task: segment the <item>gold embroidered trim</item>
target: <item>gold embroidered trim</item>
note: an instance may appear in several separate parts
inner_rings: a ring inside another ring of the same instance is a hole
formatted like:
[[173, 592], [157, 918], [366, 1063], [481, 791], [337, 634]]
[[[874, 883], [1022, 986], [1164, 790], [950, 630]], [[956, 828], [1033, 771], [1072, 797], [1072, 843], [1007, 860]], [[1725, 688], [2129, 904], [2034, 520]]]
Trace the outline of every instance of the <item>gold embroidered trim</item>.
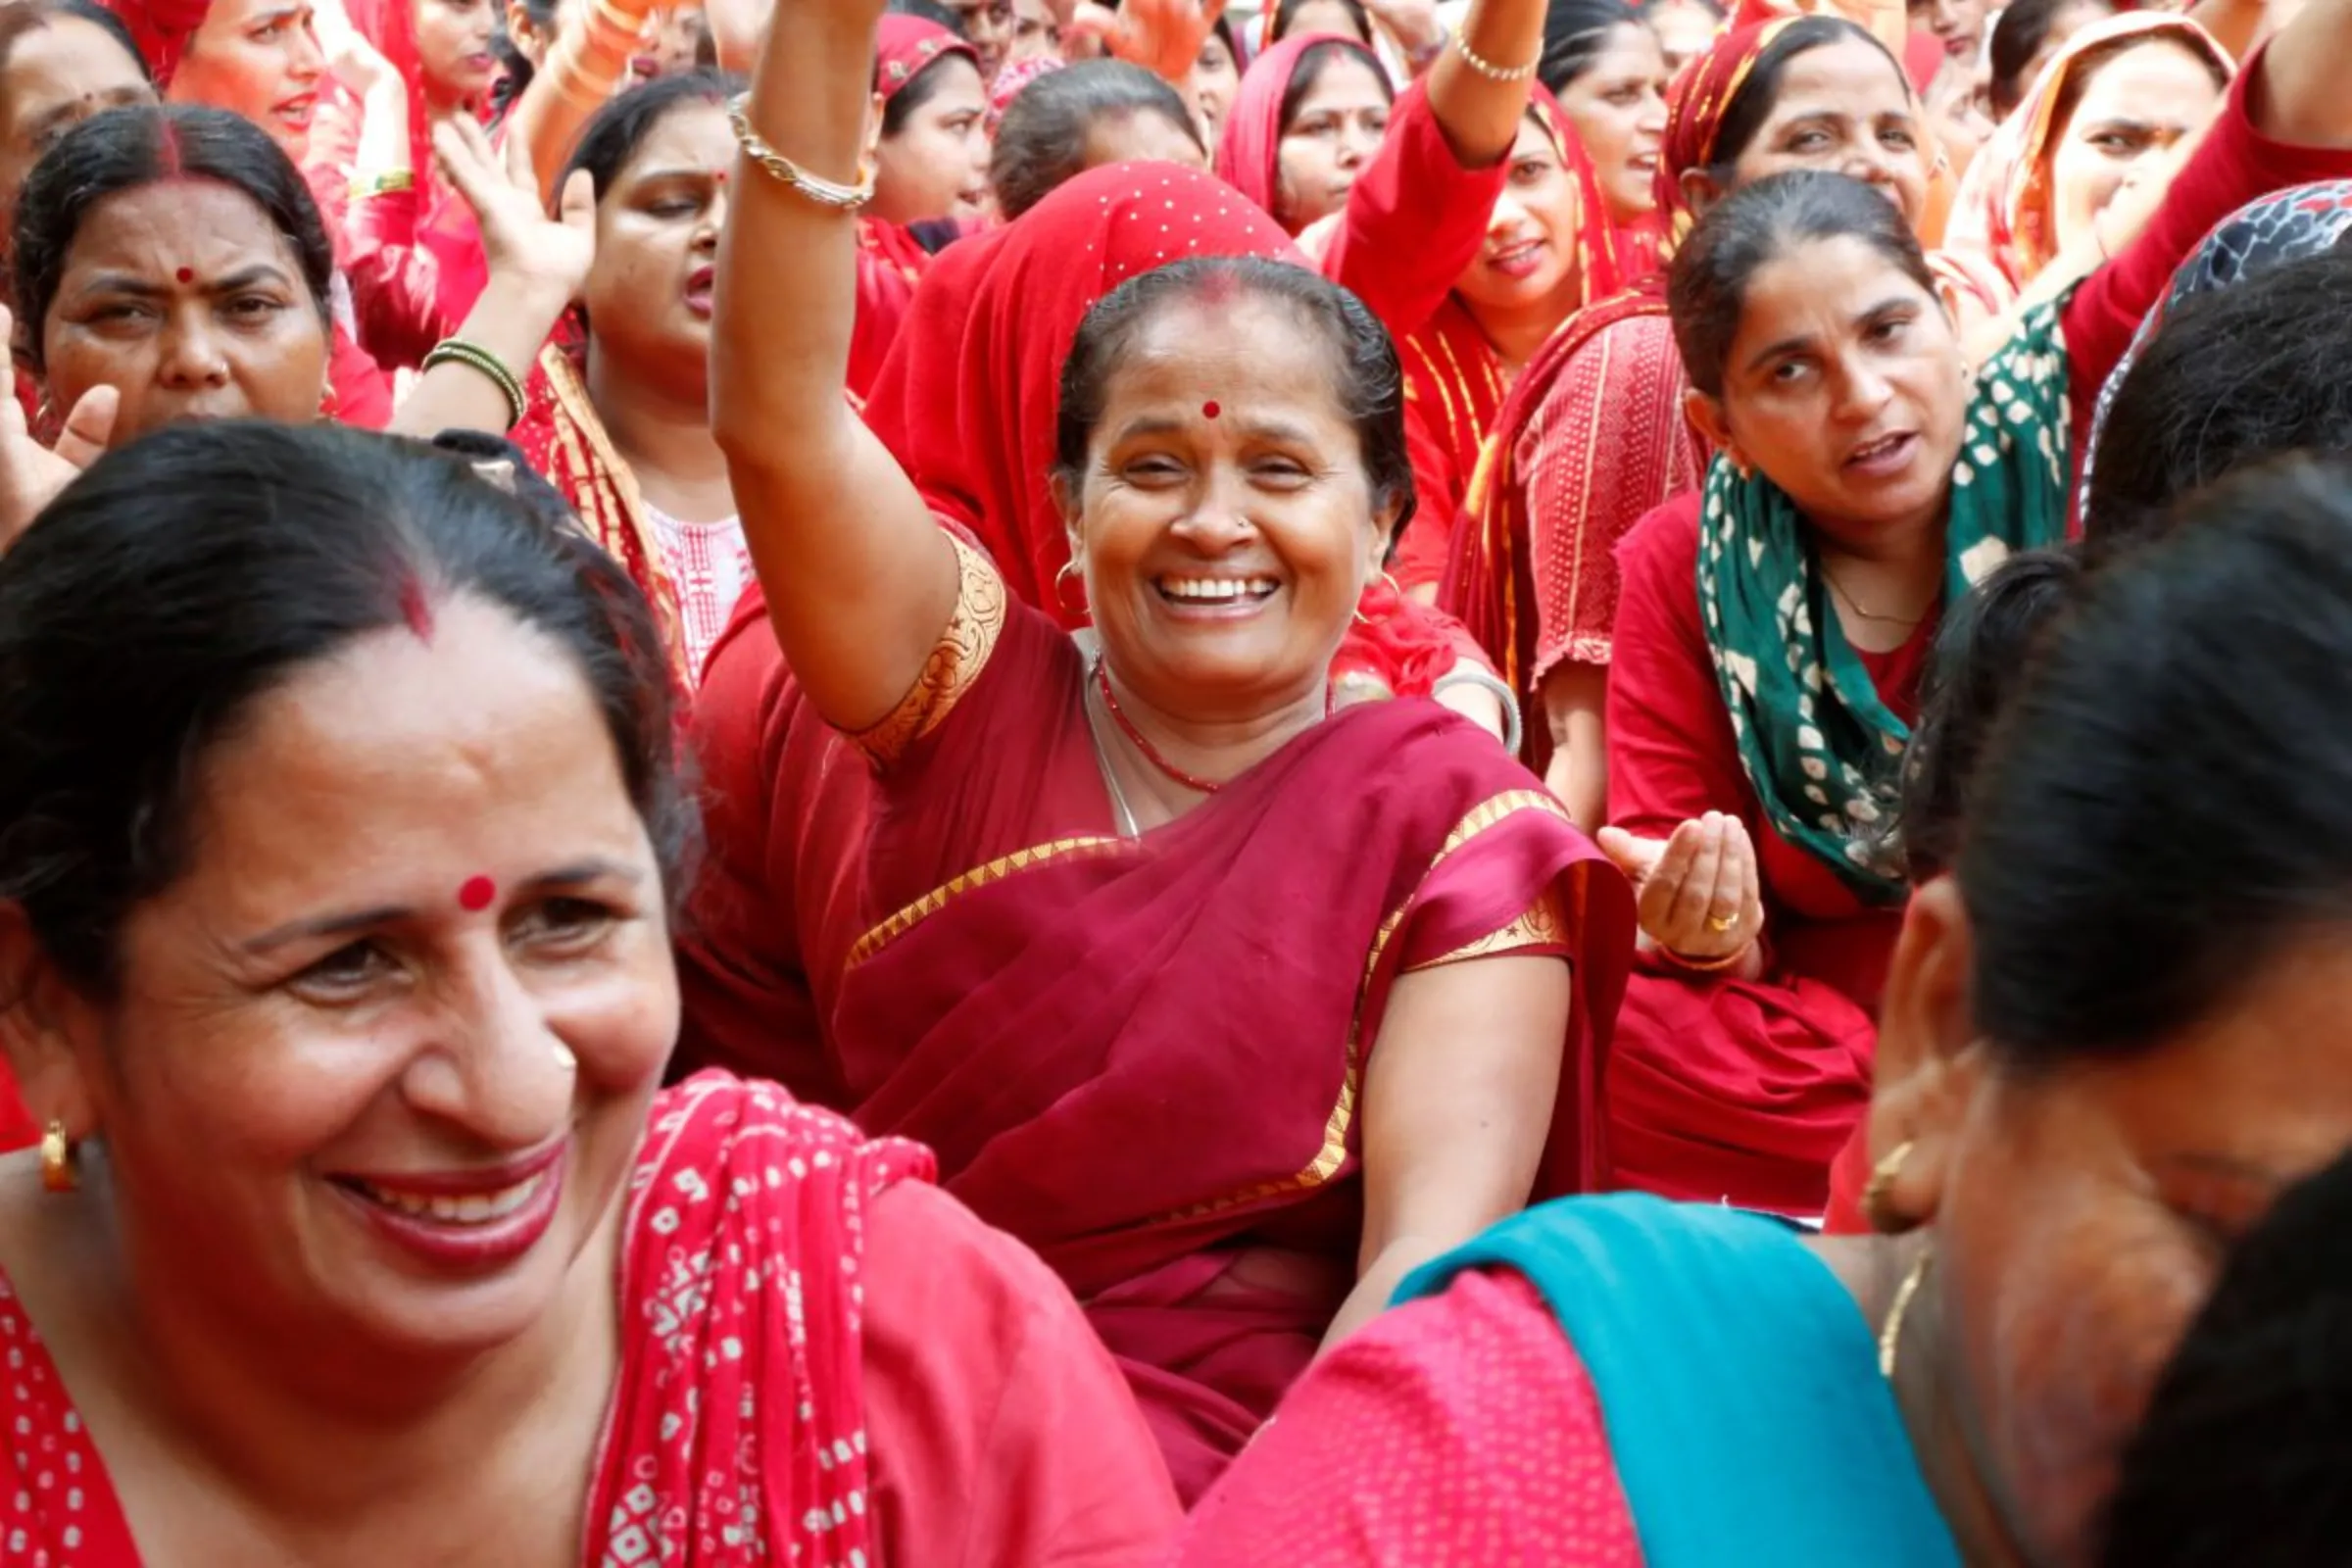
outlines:
[[856, 967], [946, 906], [954, 899], [1008, 877], [1015, 872], [1071, 857], [1104, 854], [1121, 848], [1128, 842], [1118, 837], [1086, 836], [1064, 839], [1015, 852], [959, 875], [888, 917], [858, 940], [848, 956], [847, 966]]
[[1555, 889], [1546, 888], [1533, 905], [1504, 926], [1439, 957], [1409, 966], [1406, 972], [1413, 973], [1476, 958], [1505, 955], [1533, 948], [1565, 946], [1569, 933], [1565, 912]]
[[1207, 1200], [1151, 1221], [1155, 1224], [1194, 1220], [1282, 1195], [1312, 1190], [1328, 1183], [1345, 1163], [1362, 1075], [1361, 1035], [1363, 1005], [1387, 949], [1427, 885], [1446, 860], [1474, 838], [1520, 810], [1539, 810], [1574, 824], [1564, 806], [1545, 789], [1504, 791], [1474, 808], [1452, 830], [1408, 897], [1384, 920], [1371, 947], [1347, 1040], [1346, 1066], [1339, 1098], [1327, 1120], [1322, 1148], [1305, 1167], [1290, 1176], [1256, 1184], [1236, 1194]]
[[986, 666], [1000, 637], [1008, 608], [1004, 580], [988, 558], [953, 533], [942, 531], [956, 551], [959, 579], [955, 610], [917, 678], [896, 710], [872, 726], [846, 737], [877, 764], [890, 765], [946, 718]]
[[553, 415], [550, 480], [565, 493], [584, 530], [610, 556], [631, 571], [641, 561], [646, 592], [670, 663], [690, 690], [701, 672], [688, 666], [683, 616], [676, 585], [651, 524], [633, 469], [614, 448], [567, 353], [552, 342], [541, 351], [536, 367], [546, 382]]

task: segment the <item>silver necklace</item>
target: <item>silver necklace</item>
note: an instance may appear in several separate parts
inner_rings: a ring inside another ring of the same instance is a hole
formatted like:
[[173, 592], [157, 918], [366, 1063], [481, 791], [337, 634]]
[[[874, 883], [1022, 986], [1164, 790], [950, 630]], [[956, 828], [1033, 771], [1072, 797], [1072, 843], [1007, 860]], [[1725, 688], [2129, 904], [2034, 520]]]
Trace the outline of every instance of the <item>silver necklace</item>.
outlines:
[[1115, 826], [1121, 836], [1130, 840], [1141, 839], [1141, 829], [1116, 775], [1103, 742], [1102, 717], [1098, 712], [1099, 702], [1095, 694], [1095, 682], [1091, 678], [1084, 683], [1084, 702], [1091, 743], [1113, 808]]

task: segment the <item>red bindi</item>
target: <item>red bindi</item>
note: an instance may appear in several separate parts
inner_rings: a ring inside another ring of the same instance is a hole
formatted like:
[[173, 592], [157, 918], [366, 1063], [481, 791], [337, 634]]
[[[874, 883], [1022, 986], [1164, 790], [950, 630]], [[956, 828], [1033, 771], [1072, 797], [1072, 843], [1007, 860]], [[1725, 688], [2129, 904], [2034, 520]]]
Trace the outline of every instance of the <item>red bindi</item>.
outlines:
[[1204, 418], [1212, 420], [1217, 419], [1222, 410], [1218, 402], [1212, 400], [1204, 403], [1201, 411]]
[[477, 875], [466, 880], [459, 890], [458, 899], [462, 907], [468, 911], [477, 912], [488, 907], [495, 900], [497, 891], [495, 882], [489, 876]]
[[434, 624], [431, 607], [420, 581], [414, 576], [407, 576], [399, 586], [399, 602], [403, 616], [412, 631], [420, 639], [429, 643]]
[[193, 281], [195, 275], [192, 269], [183, 267], [176, 270], [175, 277], [178, 282], [184, 285]]

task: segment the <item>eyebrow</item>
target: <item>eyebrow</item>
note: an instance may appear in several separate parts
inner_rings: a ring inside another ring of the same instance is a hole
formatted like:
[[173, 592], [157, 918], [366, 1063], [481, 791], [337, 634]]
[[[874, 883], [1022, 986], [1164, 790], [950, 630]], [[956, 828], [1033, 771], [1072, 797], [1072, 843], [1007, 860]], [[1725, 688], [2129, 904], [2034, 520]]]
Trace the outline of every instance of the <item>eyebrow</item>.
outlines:
[[[1746, 362], [1745, 370], [1750, 373], [1763, 368], [1772, 362], [1812, 348], [1817, 340], [1813, 334], [1799, 334], [1772, 343], [1759, 351]], [[1915, 307], [1917, 302], [1907, 296], [1895, 295], [1882, 300], [1850, 318], [1848, 325], [1858, 326], [1869, 323], [1896, 310]]]
[[716, 172], [710, 169], [691, 166], [671, 166], [630, 174], [630, 184], [645, 185], [666, 180], [691, 179], [709, 182], [716, 177]]
[[152, 88], [144, 83], [122, 85], [94, 95], [85, 94], [56, 105], [29, 122], [26, 128], [26, 136], [37, 139], [57, 126], [78, 122], [107, 109], [150, 102], [153, 97]]
[[[336, 912], [287, 923], [240, 944], [247, 955], [261, 956], [295, 943], [352, 935], [366, 930], [414, 918], [416, 911], [410, 906], [388, 905]], [[536, 875], [519, 884], [517, 891], [529, 894], [570, 889], [605, 880], [617, 880], [633, 887], [644, 882], [644, 869], [610, 858], [592, 857]]]
[[[1272, 441], [1298, 444], [1311, 443], [1314, 438], [1305, 427], [1277, 419], [1244, 417], [1226, 422], [1247, 436]], [[1115, 439], [1121, 441], [1145, 437], [1188, 432], [1195, 427], [1192, 421], [1172, 416], [1143, 416], [1120, 427]]]

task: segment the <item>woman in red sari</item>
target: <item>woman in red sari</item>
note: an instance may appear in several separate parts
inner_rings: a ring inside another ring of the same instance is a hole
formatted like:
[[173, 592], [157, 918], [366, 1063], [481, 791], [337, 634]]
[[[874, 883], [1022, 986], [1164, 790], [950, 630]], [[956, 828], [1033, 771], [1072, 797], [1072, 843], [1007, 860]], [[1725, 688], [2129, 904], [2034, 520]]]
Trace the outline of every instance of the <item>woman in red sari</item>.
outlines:
[[987, 105], [980, 91], [978, 52], [942, 25], [914, 16], [894, 14], [884, 17], [876, 38], [875, 94], [882, 107], [873, 209], [858, 219], [858, 291], [849, 391], [860, 400], [868, 393], [904, 320], [931, 255], [907, 225], [956, 217], [977, 217], [985, 208], [989, 148], [980, 121]]
[[[1092, 311], [1068, 355], [1053, 468], [1073, 554], [1067, 585], [1092, 607], [1098, 658], [1014, 595], [990, 561], [950, 528], [840, 397], [855, 247], [852, 221], [747, 162], [721, 253], [712, 406], [776, 636], [810, 707], [853, 739], [875, 770], [859, 937], [832, 1022], [860, 1125], [938, 1139], [948, 1188], [1040, 1247], [1123, 1361], [1187, 1495], [1206, 1485], [1315, 1352], [1373, 1313], [1410, 1260], [1480, 1213], [1514, 1210], [1541, 1181], [1579, 1182], [1599, 1152], [1583, 1139], [1626, 935], [1625, 889], [1528, 776], [1456, 716], [1409, 700], [1331, 710], [1331, 660], [1410, 493], [1394, 351], [1360, 305], [1301, 269], [1260, 259], [1177, 261], [1129, 280]], [[877, 12], [869, 0], [781, 5], [752, 91], [750, 136], [827, 181], [857, 170], [861, 113], [855, 86]]]
[[1453, 533], [1488, 435], [1509, 386], [1555, 329], [1574, 313], [1618, 291], [1642, 267], [1606, 203], [1595, 167], [1548, 92], [1538, 92], [1510, 155], [1508, 182], [1491, 214], [1486, 244], [1430, 321], [1401, 341], [1419, 510], [1397, 557], [1396, 577], [1407, 591], [1434, 599], [1452, 552]]
[[[1164, 1472], [1116, 1371], [1051, 1272], [929, 1185], [930, 1155], [719, 1074], [658, 1091], [677, 1017], [665, 905], [688, 834], [661, 648], [643, 604], [612, 563], [536, 509], [440, 454], [330, 426], [184, 426], [103, 460], [0, 564], [0, 717], [14, 741], [0, 766], [0, 815], [43, 829], [0, 843], [0, 959], [10, 977], [7, 1051], [44, 1126], [42, 1152], [0, 1169], [0, 1323], [18, 1363], [0, 1397], [14, 1441], [0, 1514], [11, 1562], [131, 1568], [149, 1552], [235, 1562], [369, 1555], [442, 1565], [1041, 1562], [1099, 1568], [1151, 1562], [1176, 1518]], [[134, 711], [98, 711], [87, 691], [115, 691]]]
[[[2140, 237], [2060, 301], [2026, 313], [2006, 350], [1974, 369], [1966, 437], [1932, 413], [1937, 391], [1973, 372], [1919, 318], [1885, 400], [1848, 394], [1843, 344], [1758, 364], [1749, 356], [1793, 337], [1844, 281], [1824, 270], [1818, 295], [1754, 289], [1735, 346], [1711, 326], [1726, 297], [1677, 279], [1677, 341], [1708, 345], [1690, 407], [1721, 447], [1705, 491], [1657, 509], [1627, 536], [1608, 716], [1610, 846], [1642, 883], [1672, 844], [1740, 867], [1748, 912], [1728, 926], [1666, 932], [1656, 900], [1643, 903], [1652, 943], [1629, 991], [1611, 1084], [1611, 1150], [1624, 1180], [1650, 1191], [1806, 1214], [1823, 1211], [1826, 1167], [1850, 1136], [1869, 1091], [1876, 1012], [1906, 892], [1861, 846], [1876, 808], [1861, 781], [1908, 737], [1927, 652], [1955, 584], [1979, 577], [2003, 550], [2063, 535], [2074, 466], [2105, 380], [2180, 262], [2221, 219], [2263, 191], [2352, 172], [2352, 107], [2295, 48], [2340, 49], [2352, 6], [2315, 7], [2249, 66]], [[1758, 542], [1749, 554], [1781, 602], [1818, 630], [1773, 623], [1742, 638], [1724, 593], [1705, 588], [1727, 518]], [[2036, 466], [2007, 493], [1994, 480], [2031, 445]], [[1808, 671], [1805, 690], [1765, 697], [1793, 666]], [[1940, 511], [1921, 489], [1943, 471]], [[1806, 396], [1829, 400], [1806, 416], [1792, 413]], [[2000, 395], [2031, 383], [2032, 400]]]

